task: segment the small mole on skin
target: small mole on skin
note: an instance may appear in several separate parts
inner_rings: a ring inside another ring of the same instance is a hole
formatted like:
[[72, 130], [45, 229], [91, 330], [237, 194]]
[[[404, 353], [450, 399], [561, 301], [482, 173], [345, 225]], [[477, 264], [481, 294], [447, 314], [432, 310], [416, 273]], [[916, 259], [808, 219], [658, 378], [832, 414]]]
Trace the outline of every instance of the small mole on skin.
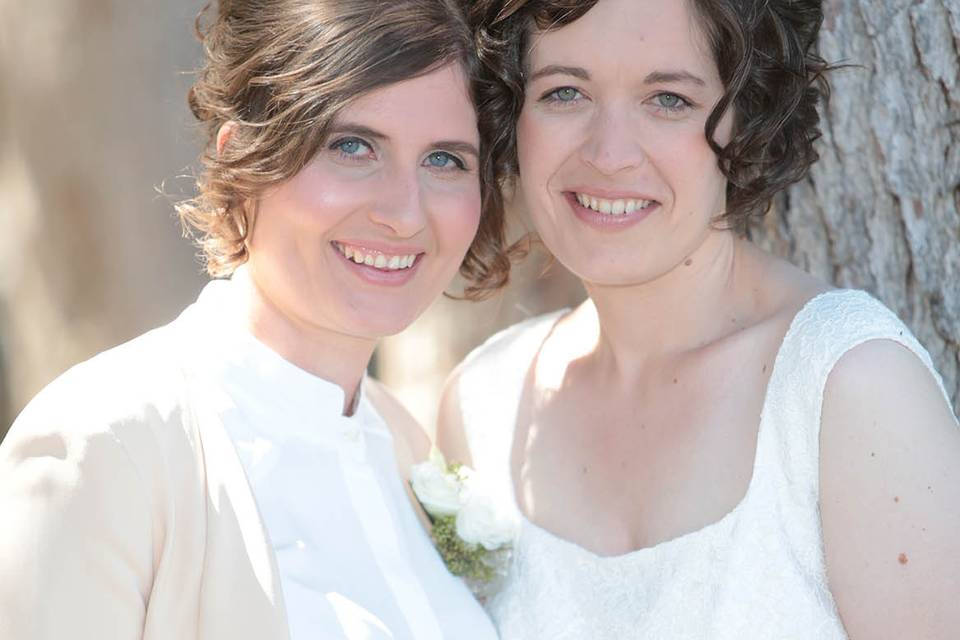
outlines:
[[898, 496], [895, 496], [894, 498], [894, 502], [897, 503], [899, 503], [900, 500]]
[[690, 266], [693, 264], [693, 260], [689, 258], [684, 262], [685, 267], [686, 266]]
[[875, 453], [873, 452], [871, 452], [870, 456], [873, 457], [875, 457]]
[[898, 561], [901, 565], [905, 565], [908, 563], [908, 559], [905, 553], [900, 553], [898, 557]]
[[587, 473], [587, 468], [588, 467], [584, 466], [582, 468], [582, 473], [585, 474]]
[[765, 373], [767, 369], [767, 365], [765, 363], [762, 368], [762, 373]]
[[678, 383], [678, 379], [677, 378], [673, 378], [673, 384], [677, 384]]

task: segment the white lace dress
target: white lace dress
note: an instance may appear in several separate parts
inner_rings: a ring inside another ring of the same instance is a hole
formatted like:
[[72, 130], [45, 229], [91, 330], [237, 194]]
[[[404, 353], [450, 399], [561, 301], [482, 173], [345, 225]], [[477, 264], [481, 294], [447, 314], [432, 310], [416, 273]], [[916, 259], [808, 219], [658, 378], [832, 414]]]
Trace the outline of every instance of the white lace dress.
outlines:
[[[592, 640], [628, 638], [663, 639], [846, 639], [827, 581], [818, 505], [820, 411], [826, 378], [839, 358], [850, 349], [872, 339], [889, 339], [906, 346], [924, 362], [943, 389], [927, 353], [896, 316], [868, 294], [851, 290], [834, 290], [813, 298], [795, 317], [779, 349], [764, 400], [752, 477], [743, 500], [722, 519], [695, 532], [620, 556], [601, 557], [544, 530], [522, 517], [513, 561], [504, 585], [487, 605], [503, 640], [524, 640], [538, 638]], [[468, 357], [461, 380], [459, 400], [474, 466], [496, 482], [500, 498], [516, 509], [509, 459], [523, 379], [539, 347], [559, 316], [559, 312], [522, 322], [491, 338]]]

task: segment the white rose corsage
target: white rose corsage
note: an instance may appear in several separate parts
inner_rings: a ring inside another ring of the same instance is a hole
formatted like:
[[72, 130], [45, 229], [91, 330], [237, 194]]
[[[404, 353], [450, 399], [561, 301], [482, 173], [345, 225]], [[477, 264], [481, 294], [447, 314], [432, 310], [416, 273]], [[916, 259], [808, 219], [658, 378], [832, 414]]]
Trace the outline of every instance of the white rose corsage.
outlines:
[[497, 584], [505, 575], [518, 526], [517, 519], [505, 509], [499, 508], [488, 487], [477, 473], [465, 465], [454, 463], [448, 464], [439, 450], [433, 448], [429, 460], [413, 467], [410, 481], [414, 493], [428, 515], [432, 526], [431, 537], [450, 572], [463, 578], [478, 598], [484, 599], [493, 593]]

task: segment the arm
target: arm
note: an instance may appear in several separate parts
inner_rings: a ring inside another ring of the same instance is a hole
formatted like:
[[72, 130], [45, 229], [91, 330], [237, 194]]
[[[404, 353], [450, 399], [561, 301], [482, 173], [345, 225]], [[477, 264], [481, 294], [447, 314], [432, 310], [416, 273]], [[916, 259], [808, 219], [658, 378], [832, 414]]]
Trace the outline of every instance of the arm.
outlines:
[[939, 639], [956, 638], [960, 619], [960, 429], [937, 384], [923, 363], [909, 350], [891, 341], [870, 341], [848, 352], [831, 373], [825, 390], [821, 426], [821, 510], [829, 582], [850, 639], [910, 638]]
[[59, 429], [58, 425], [71, 418], [66, 411], [51, 410], [57, 402], [35, 402], [14, 426], [0, 447], [0, 638], [111, 640], [141, 639], [153, 574], [152, 524], [142, 478], [110, 429]]

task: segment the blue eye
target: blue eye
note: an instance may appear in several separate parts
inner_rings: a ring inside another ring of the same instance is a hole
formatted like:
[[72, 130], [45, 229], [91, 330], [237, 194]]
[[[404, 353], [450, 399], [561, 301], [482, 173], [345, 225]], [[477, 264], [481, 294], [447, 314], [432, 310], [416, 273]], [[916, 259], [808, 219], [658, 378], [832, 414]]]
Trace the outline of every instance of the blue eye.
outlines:
[[353, 139], [344, 141], [339, 144], [339, 149], [345, 153], [349, 154], [353, 154], [357, 152], [360, 147], [360, 141]]
[[455, 167], [459, 169], [465, 169], [465, 164], [462, 160], [447, 152], [441, 151], [434, 151], [427, 156], [425, 163], [432, 168], [441, 169], [451, 169]]
[[371, 152], [372, 150], [368, 144], [359, 138], [353, 137], [348, 137], [336, 141], [329, 147], [333, 150], [338, 151], [343, 157], [358, 158]]

